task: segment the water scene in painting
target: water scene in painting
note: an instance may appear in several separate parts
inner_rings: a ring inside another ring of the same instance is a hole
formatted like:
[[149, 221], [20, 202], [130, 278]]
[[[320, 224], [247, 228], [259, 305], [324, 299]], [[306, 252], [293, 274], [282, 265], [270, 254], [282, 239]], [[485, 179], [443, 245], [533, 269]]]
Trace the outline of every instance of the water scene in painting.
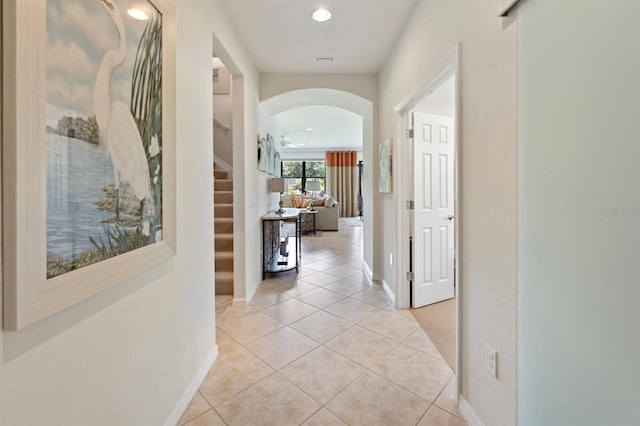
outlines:
[[[162, 18], [151, 2], [128, 0], [47, 0], [47, 114], [46, 118], [47, 186], [47, 277], [51, 278], [162, 240], [162, 112], [161, 108], [162, 68], [161, 48]], [[134, 7], [140, 12], [135, 18], [126, 12]]]
[[[98, 146], [83, 141], [51, 133], [47, 133], [47, 255], [51, 258], [59, 256], [66, 259], [75, 260], [79, 254], [95, 248], [87, 236], [106, 237], [105, 230], [110, 228], [101, 223], [108, 217], [107, 213], [99, 209], [97, 203], [105, 197], [104, 188], [113, 183], [113, 166], [110, 160], [103, 154]], [[68, 167], [72, 163], [76, 167]]]

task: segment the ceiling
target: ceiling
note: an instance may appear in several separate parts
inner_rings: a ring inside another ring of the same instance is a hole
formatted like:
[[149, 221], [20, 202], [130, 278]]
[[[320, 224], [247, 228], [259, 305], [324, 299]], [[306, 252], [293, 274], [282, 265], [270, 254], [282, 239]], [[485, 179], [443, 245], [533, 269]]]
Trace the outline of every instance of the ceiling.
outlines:
[[[365, 73], [377, 74], [383, 65], [412, 10], [417, 0], [220, 0], [224, 5], [239, 35], [261, 73], [312, 74], [334, 73], [353, 74]], [[299, 107], [278, 114], [282, 135], [291, 145], [281, 149], [286, 152], [301, 154], [305, 152], [339, 149], [361, 150], [363, 137], [362, 117], [348, 110], [335, 107], [318, 105]], [[312, 20], [311, 15], [319, 6], [331, 11], [332, 17], [328, 22], [319, 23]], [[335, 63], [315, 63], [317, 56], [335, 58]], [[312, 133], [306, 128], [314, 128]]]
[[[378, 73], [417, 0], [222, 0], [239, 34], [252, 56], [259, 71], [265, 73]], [[317, 23], [311, 19], [312, 12], [321, 6], [330, 11], [333, 17], [327, 22]], [[315, 56], [335, 56], [334, 64], [315, 63]]]
[[278, 115], [282, 137], [290, 144], [281, 148], [288, 151], [295, 150], [322, 151], [338, 149], [344, 149], [361, 150], [363, 138], [363, 121], [361, 116], [350, 111], [332, 106], [306, 106], [288, 110]]

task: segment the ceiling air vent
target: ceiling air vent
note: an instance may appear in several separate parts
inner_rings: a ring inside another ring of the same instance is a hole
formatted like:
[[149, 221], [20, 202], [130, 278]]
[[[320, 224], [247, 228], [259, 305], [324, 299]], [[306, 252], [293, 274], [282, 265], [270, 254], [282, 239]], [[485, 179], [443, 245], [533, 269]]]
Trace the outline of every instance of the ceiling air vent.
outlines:
[[335, 58], [333, 57], [315, 57], [315, 62], [318, 63], [333, 63], [335, 62]]

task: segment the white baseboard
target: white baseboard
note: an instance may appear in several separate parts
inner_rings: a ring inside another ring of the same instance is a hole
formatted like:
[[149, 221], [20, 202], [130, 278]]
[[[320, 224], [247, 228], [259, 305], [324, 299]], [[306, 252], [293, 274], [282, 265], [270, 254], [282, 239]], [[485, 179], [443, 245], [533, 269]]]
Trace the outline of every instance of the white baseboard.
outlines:
[[200, 386], [206, 377], [213, 364], [217, 358], [219, 353], [217, 345], [214, 345], [214, 348], [189, 384], [167, 419], [164, 423], [165, 426], [175, 426], [178, 422], [198, 390]]
[[380, 281], [383, 277], [379, 274], [373, 273], [373, 272], [370, 267], [365, 260], [363, 260], [362, 265], [365, 272], [366, 273], [368, 278], [372, 281]]
[[392, 302], [392, 303], [395, 307], [395, 295], [393, 291], [390, 287], [386, 281], [382, 280], [382, 284], [384, 289], [390, 298]]
[[248, 289], [248, 293], [245, 298], [238, 298], [234, 297], [232, 302], [232, 306], [242, 306], [240, 307], [248, 306], [255, 295], [259, 287], [262, 282], [261, 278], [250, 288]]
[[469, 426], [484, 426], [484, 424], [476, 412], [470, 404], [466, 400], [461, 394], [459, 397], [459, 409], [462, 414], [467, 422]]
[[373, 273], [371, 269], [365, 260], [363, 260], [362, 265], [363, 268], [369, 280], [372, 280]]
[[250, 303], [259, 287], [262, 282], [261, 277], [260, 277], [257, 282], [255, 282], [253, 286], [249, 289], [248, 288], [248, 292], [246, 296], [246, 302], [247, 306]]

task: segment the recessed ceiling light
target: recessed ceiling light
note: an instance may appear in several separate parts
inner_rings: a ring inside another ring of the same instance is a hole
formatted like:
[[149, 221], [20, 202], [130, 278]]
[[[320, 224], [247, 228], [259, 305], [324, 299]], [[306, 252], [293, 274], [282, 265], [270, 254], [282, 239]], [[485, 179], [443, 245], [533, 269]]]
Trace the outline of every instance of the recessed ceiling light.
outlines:
[[325, 22], [327, 21], [331, 18], [331, 14], [328, 10], [320, 8], [313, 12], [312, 17], [315, 21], [320, 22]]
[[312, 128], [307, 128], [306, 131], [311, 132], [315, 130]]
[[128, 9], [127, 12], [132, 18], [139, 20], [145, 21], [149, 19], [149, 17], [145, 12], [140, 9], [134, 8], [130, 9]]
[[314, 141], [309, 141], [309, 144], [313, 144], [316, 142]]

